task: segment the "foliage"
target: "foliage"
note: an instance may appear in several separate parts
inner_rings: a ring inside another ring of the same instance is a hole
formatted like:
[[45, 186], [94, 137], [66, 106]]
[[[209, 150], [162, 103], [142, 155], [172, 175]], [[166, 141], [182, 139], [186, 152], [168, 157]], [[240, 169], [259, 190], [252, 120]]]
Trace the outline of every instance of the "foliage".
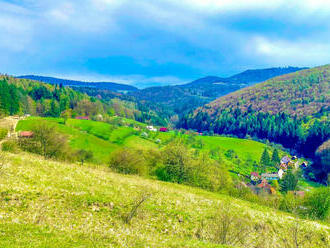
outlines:
[[111, 158], [109, 164], [110, 168], [117, 172], [125, 174], [133, 174], [146, 175], [148, 170], [146, 163], [146, 161], [141, 151], [124, 147], [124, 148], [117, 150], [111, 154]]
[[158, 179], [165, 181], [180, 183], [215, 191], [225, 190], [231, 187], [231, 179], [227, 169], [226, 169], [218, 162], [211, 159], [208, 153], [203, 152], [197, 157], [193, 157], [192, 152], [188, 147], [181, 142], [177, 140], [171, 143], [170, 143], [162, 150], [161, 157], [161, 163], [156, 170], [156, 175]]
[[266, 172], [266, 166], [269, 166], [270, 164], [270, 159], [269, 154], [267, 149], [265, 148], [263, 152], [260, 160], [260, 164], [263, 168], [263, 172]]
[[2, 151], [5, 151], [14, 153], [18, 152], [19, 148], [17, 142], [13, 140], [8, 140], [2, 143]]
[[329, 175], [330, 175], [330, 139], [329, 139], [320, 146], [317, 150], [315, 156], [316, 154], [316, 158], [315, 165], [313, 165], [314, 168], [319, 169], [320, 169], [321, 173], [320, 173], [319, 177], [323, 178], [323, 182], [327, 180]]
[[91, 160], [93, 157], [93, 153], [91, 151], [87, 151], [82, 149], [78, 151], [77, 151], [76, 155], [78, 159], [81, 163], [83, 165], [85, 161]]
[[330, 65], [305, 70], [271, 79], [263, 83], [237, 91], [200, 108], [180, 119], [178, 126], [187, 129], [191, 128], [200, 132], [209, 131], [220, 134], [228, 134], [235, 135], [242, 138], [249, 136], [255, 138], [267, 140], [281, 144], [285, 147], [296, 151], [310, 158], [314, 158], [314, 154], [317, 148], [324, 142], [330, 138], [329, 99], [329, 87]]
[[280, 163], [280, 159], [278, 149], [274, 149], [272, 155], [271, 161], [274, 166], [279, 165]]
[[2, 140], [7, 136], [8, 130], [4, 128], [0, 128], [0, 140]]
[[322, 187], [314, 190], [314, 191], [307, 195], [304, 205], [307, 207], [307, 211], [306, 215], [312, 218], [321, 219], [323, 220], [330, 219], [330, 188], [329, 186], [327, 187]]
[[281, 192], [286, 192], [295, 190], [298, 182], [298, 178], [296, 174], [294, 174], [290, 169], [283, 177], [280, 181], [280, 184]]
[[41, 121], [33, 126], [32, 130], [33, 134], [33, 138], [20, 138], [19, 143], [21, 148], [30, 152], [36, 153], [41, 155], [47, 158], [70, 159], [70, 156], [72, 156], [72, 153], [69, 148], [67, 142], [67, 137], [60, 133], [57, 129], [55, 125], [51, 125], [45, 121]]

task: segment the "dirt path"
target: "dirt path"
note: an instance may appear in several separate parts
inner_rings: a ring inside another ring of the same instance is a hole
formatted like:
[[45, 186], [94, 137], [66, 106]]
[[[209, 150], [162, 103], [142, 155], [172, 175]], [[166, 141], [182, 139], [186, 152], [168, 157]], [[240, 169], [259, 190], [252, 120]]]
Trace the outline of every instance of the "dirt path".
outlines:
[[16, 138], [17, 136], [16, 127], [19, 121], [24, 119], [25, 118], [20, 118], [9, 116], [10, 117], [5, 117], [5, 118], [0, 120], [0, 127], [1, 127], [5, 128], [9, 130], [8, 133], [7, 137], [0, 141], [0, 150], [1, 148], [3, 143], [8, 140], [12, 138]]

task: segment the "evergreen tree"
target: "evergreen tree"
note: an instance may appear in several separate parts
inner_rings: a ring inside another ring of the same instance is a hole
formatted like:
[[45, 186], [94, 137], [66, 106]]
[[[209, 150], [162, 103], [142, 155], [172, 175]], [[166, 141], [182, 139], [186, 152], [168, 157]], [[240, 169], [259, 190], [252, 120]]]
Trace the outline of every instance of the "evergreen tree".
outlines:
[[266, 166], [269, 166], [270, 164], [270, 159], [269, 154], [267, 148], [265, 148], [262, 154], [260, 161], [260, 165], [262, 166], [263, 170], [263, 172], [266, 172]]
[[280, 163], [280, 159], [279, 154], [277, 149], [274, 149], [273, 154], [272, 152], [272, 157], [271, 161], [274, 166], [278, 165]]
[[281, 192], [286, 192], [295, 190], [298, 182], [298, 178], [297, 175], [293, 174], [292, 171], [288, 171], [284, 176], [280, 183]]

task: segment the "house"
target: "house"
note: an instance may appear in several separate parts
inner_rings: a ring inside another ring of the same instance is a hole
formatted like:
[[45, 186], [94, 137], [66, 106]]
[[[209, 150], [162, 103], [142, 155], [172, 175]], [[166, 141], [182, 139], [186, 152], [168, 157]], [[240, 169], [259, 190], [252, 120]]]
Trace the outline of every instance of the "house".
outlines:
[[283, 169], [279, 169], [278, 173], [279, 179], [282, 179], [284, 172], [284, 170]]
[[291, 161], [289, 157], [288, 156], [284, 156], [281, 160], [281, 164], [287, 164]]
[[281, 163], [280, 166], [281, 169], [285, 171], [289, 168], [288, 167], [287, 164], [283, 163]]
[[251, 181], [256, 182], [260, 180], [260, 174], [259, 176], [258, 172], [251, 172], [250, 177]]
[[280, 177], [279, 176], [277, 173], [265, 173], [261, 174], [261, 179], [264, 180], [272, 181], [273, 180], [279, 180]]
[[151, 131], [155, 132], [158, 130], [153, 126], [147, 126], [146, 128]]
[[166, 127], [162, 127], [158, 130], [161, 132], [168, 132], [168, 129]]
[[79, 116], [75, 117], [75, 119], [80, 120], [90, 120], [89, 116]]
[[35, 134], [31, 131], [22, 131], [21, 133], [20, 131], [19, 137], [22, 138], [32, 138], [34, 135]]

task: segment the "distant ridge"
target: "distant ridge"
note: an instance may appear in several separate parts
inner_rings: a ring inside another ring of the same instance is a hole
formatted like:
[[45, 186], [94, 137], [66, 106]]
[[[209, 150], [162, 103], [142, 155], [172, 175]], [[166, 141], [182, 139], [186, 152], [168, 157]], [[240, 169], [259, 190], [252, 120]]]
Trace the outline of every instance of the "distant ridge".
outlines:
[[17, 78], [34, 80], [43, 82], [51, 84], [61, 84], [65, 86], [83, 87], [87, 87], [105, 89], [117, 92], [129, 91], [130, 92], [138, 90], [139, 89], [135, 87], [130, 85], [122, 84], [111, 82], [86, 82], [73, 80], [63, 79], [53, 77], [49, 77], [33, 75], [25, 75], [21, 76], [18, 76]]
[[232, 76], [226, 79], [232, 82], [245, 83], [247, 82], [252, 83], [256, 83], [264, 81], [277, 76], [294, 72], [301, 70], [308, 69], [308, 67], [301, 67], [303, 68], [297, 67], [292, 67], [288, 66], [290, 67], [277, 67], [262, 69], [250, 69], [238, 74]]

